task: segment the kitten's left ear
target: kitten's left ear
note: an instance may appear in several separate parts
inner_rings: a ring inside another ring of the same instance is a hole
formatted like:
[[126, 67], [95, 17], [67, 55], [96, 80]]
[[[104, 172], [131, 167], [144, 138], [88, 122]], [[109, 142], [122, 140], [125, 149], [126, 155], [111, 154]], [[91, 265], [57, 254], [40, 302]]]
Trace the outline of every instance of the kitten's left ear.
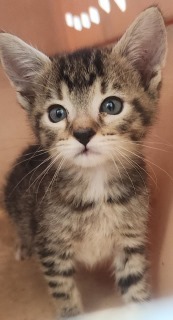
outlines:
[[0, 33], [0, 56], [2, 64], [11, 83], [15, 86], [17, 91], [20, 92], [19, 102], [26, 108], [29, 109], [29, 97], [31, 97], [33, 93], [33, 88], [37, 78], [46, 67], [51, 64], [50, 60], [46, 55], [27, 44], [16, 36], [6, 33]]
[[157, 7], [150, 7], [141, 13], [132, 24], [128, 29], [120, 40], [114, 48], [115, 52], [118, 52], [121, 56], [125, 56], [134, 67], [138, 70], [141, 75], [142, 80], [145, 86], [148, 85], [153, 75], [154, 74], [161, 69], [164, 65], [167, 49], [167, 41], [166, 30], [163, 18], [160, 11]]

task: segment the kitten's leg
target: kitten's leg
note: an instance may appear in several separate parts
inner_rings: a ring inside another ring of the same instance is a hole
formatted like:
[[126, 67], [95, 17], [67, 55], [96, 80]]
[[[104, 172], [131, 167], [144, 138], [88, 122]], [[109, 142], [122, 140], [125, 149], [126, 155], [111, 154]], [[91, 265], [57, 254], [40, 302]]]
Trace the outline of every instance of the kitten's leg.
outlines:
[[54, 300], [55, 306], [57, 310], [57, 314], [60, 314], [61, 317], [65, 317], [74, 316], [82, 312], [82, 306], [79, 293], [75, 283], [74, 276], [75, 270], [73, 265], [71, 249], [64, 251], [59, 254], [55, 251], [45, 247], [39, 250], [39, 255], [45, 277], [49, 287], [49, 290]]
[[15, 245], [15, 260], [17, 261], [21, 261], [26, 259], [30, 257], [31, 257], [32, 253], [31, 248], [27, 248], [29, 247], [21, 241], [23, 240], [17, 239]]
[[128, 231], [130, 232], [124, 235], [121, 235], [121, 239], [118, 251], [116, 255], [115, 260], [116, 280], [124, 301], [127, 302], [139, 302], [146, 301], [150, 299], [150, 289], [148, 271], [148, 262], [146, 256], [146, 251], [144, 238], [142, 234], [138, 234]]
[[15, 259], [18, 261], [24, 260], [31, 257], [33, 253], [33, 240], [31, 234], [28, 232], [17, 230], [18, 231], [16, 236], [15, 247]]

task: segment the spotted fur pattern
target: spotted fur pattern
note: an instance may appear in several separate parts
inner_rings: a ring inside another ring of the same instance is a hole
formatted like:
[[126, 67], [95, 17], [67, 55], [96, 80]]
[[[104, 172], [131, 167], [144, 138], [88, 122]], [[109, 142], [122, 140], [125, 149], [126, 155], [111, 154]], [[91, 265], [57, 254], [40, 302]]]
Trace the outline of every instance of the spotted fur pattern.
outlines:
[[[61, 300], [61, 316], [71, 316], [82, 312], [82, 304], [74, 277], [79, 262], [90, 268], [109, 259], [116, 279], [117, 286], [126, 302], [147, 301], [150, 297], [150, 287], [148, 279], [148, 262], [146, 256], [146, 248], [149, 196], [147, 184], [147, 176], [141, 143], [146, 135], [155, 118], [161, 80], [161, 69], [165, 60], [166, 44], [165, 29], [162, 16], [157, 8], [153, 7], [143, 12], [131, 26], [117, 45], [106, 48], [81, 50], [70, 54], [65, 54], [49, 58], [12, 35], [0, 34], [0, 45], [1, 59], [8, 76], [17, 89], [19, 102], [27, 109], [30, 122], [38, 141], [37, 145], [30, 146], [18, 159], [7, 180], [5, 191], [5, 205], [16, 226], [23, 251], [30, 255], [35, 252], [38, 256], [50, 292], [56, 304]], [[123, 111], [116, 116], [98, 112], [102, 101], [108, 96], [116, 96], [123, 100]], [[84, 146], [73, 136], [74, 130], [90, 128], [96, 133], [88, 143], [89, 153], [83, 154]], [[57, 123], [51, 123], [48, 114], [49, 106], [59, 104], [67, 109], [67, 118]]]

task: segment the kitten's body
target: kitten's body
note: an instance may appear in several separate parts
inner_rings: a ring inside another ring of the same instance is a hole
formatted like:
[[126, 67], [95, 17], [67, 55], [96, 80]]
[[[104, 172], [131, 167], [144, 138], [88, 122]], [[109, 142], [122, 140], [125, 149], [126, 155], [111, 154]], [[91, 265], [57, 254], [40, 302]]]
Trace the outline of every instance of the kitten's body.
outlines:
[[[110, 258], [118, 240], [121, 224], [122, 226], [122, 233], [127, 233], [127, 238], [131, 227], [134, 234], [138, 233], [135, 227], [135, 220], [131, 213], [129, 221], [127, 215], [130, 205], [134, 207], [136, 201], [137, 211], [139, 205], [138, 201], [144, 201], [146, 206], [148, 206], [148, 195], [144, 180], [146, 183], [146, 174], [144, 170], [144, 162], [140, 159], [141, 173], [141, 181], [138, 176], [139, 172], [132, 167], [122, 168], [119, 175], [114, 163], [110, 163], [106, 171], [104, 166], [77, 171], [72, 168], [67, 171], [62, 169], [52, 187], [51, 182], [55, 173], [56, 169], [51, 168], [46, 175], [42, 174], [51, 162], [45, 161], [50, 156], [46, 153], [37, 156], [38, 146], [34, 146], [27, 149], [17, 162], [15, 169], [9, 177], [8, 184], [6, 188], [6, 199], [10, 199], [6, 203], [8, 210], [16, 220], [17, 224], [21, 223], [20, 229], [22, 229], [21, 238], [26, 237], [26, 246], [30, 245], [28, 239], [37, 240], [37, 232], [43, 224], [54, 223], [51, 227], [51, 233], [55, 222], [51, 215], [52, 210], [54, 215], [58, 215], [58, 221], [59, 226], [55, 225], [55, 232], [59, 238], [58, 228], [62, 237], [63, 224], [67, 229], [71, 239], [75, 244], [75, 256], [76, 260], [81, 260], [91, 267], [105, 258]], [[147, 214], [140, 220], [139, 215], [143, 216], [143, 212], [137, 214], [137, 224], [147, 221]], [[107, 245], [112, 250], [104, 249]], [[24, 230], [25, 225], [27, 229], [29, 224], [29, 229]], [[35, 248], [32, 242], [31, 247]], [[28, 157], [28, 153], [33, 155]]]
[[[51, 60], [47, 57], [36, 52], [37, 59], [31, 59], [29, 52], [22, 65], [19, 60], [13, 60], [14, 52], [9, 48], [5, 38], [0, 44], [2, 60], [9, 76], [16, 86], [20, 95], [19, 99], [23, 106], [29, 110], [30, 121], [40, 145], [30, 147], [18, 160], [16, 165], [9, 176], [5, 192], [6, 207], [16, 224], [23, 249], [29, 253], [36, 252], [40, 260], [53, 298], [63, 300], [62, 315], [73, 315], [81, 311], [81, 303], [73, 276], [79, 262], [91, 267], [110, 259], [112, 267], [116, 274], [116, 280], [125, 301], [143, 301], [148, 299], [150, 294], [147, 271], [148, 265], [145, 254], [149, 198], [147, 188], [147, 177], [141, 143], [154, 119], [159, 93], [161, 76], [160, 71], [165, 56], [166, 40], [162, 17], [156, 8], [151, 8], [140, 16], [115, 48], [93, 49], [56, 57]], [[155, 43], [155, 54], [145, 39], [140, 39], [137, 30], [145, 26], [148, 38], [149, 21], [153, 28], [153, 34], [157, 41], [163, 35], [163, 45]], [[62, 105], [67, 109], [66, 117], [56, 123], [51, 118], [52, 106]], [[110, 110], [102, 112], [102, 106], [110, 96], [118, 109], [123, 100], [123, 106], [118, 113], [110, 114]], [[11, 38], [14, 42], [15, 54], [21, 51], [25, 56], [25, 45], [18, 40]], [[34, 67], [40, 68], [35, 76]], [[27, 47], [31, 54], [33, 49]], [[20, 77], [25, 79], [20, 82]]]

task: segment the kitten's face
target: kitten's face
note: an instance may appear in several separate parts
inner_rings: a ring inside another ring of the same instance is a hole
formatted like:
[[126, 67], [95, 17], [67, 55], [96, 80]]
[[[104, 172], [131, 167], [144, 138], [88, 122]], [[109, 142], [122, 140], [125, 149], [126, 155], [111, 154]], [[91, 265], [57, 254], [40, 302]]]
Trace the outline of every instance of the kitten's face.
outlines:
[[108, 161], [123, 162], [127, 156], [131, 156], [136, 150], [136, 146], [135, 142], [140, 140], [145, 135], [148, 126], [152, 122], [155, 109], [154, 105], [158, 97], [157, 86], [152, 88], [153, 97], [149, 96], [149, 92], [145, 92], [140, 80], [139, 74], [133, 70], [126, 60], [106, 48], [102, 50], [87, 50], [65, 56], [54, 58], [51, 69], [43, 77], [47, 79], [44, 84], [40, 82], [40, 88], [35, 100], [35, 106], [32, 113], [36, 131], [42, 145], [48, 148], [50, 154], [59, 159], [63, 158], [68, 163], [84, 167], [91, 167], [100, 165]]
[[137, 151], [139, 143], [143, 138], [154, 119], [161, 79], [161, 69], [164, 64], [166, 49], [166, 34], [163, 19], [158, 9], [154, 7], [148, 9], [141, 13], [116, 45], [106, 49], [92, 49], [80, 51], [67, 55], [63, 55], [50, 59], [44, 54], [28, 45], [18, 38], [9, 34], [0, 34], [0, 57], [8, 76], [17, 89], [19, 102], [27, 109], [31, 123], [41, 144], [53, 157], [53, 162], [61, 167], [62, 163], [83, 167], [95, 167], [110, 161], [116, 165], [131, 163], [132, 158]]

